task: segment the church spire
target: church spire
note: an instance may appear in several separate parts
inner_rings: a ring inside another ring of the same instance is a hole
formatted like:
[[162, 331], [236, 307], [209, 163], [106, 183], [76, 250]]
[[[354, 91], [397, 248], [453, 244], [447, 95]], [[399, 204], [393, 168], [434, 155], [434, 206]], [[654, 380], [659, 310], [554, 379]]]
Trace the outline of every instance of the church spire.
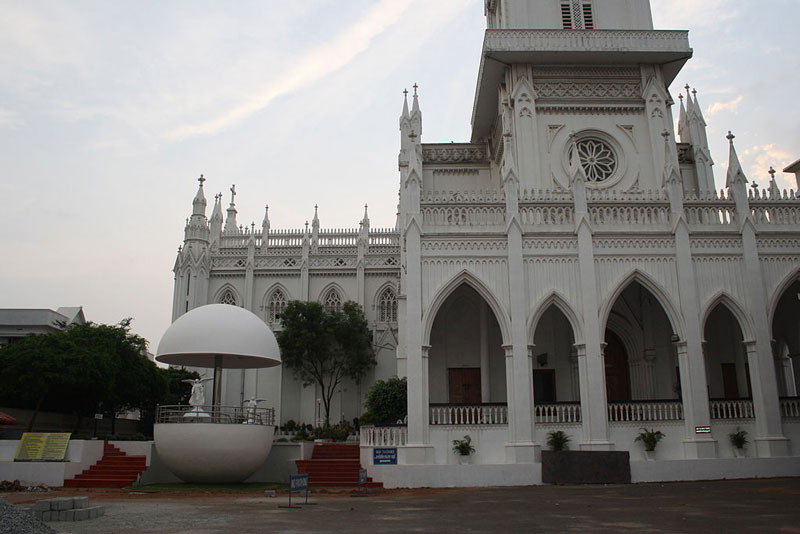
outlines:
[[238, 227], [236, 219], [237, 211], [235, 207], [235, 195], [237, 194], [235, 189], [235, 185], [234, 183], [230, 189], [231, 195], [231, 199], [230, 204], [227, 210], [227, 217], [225, 223], [225, 233], [235, 234], [240, 232], [240, 229]]
[[271, 227], [269, 217], [269, 207], [267, 204], [265, 207], [265, 212], [264, 217], [262, 221], [262, 238], [265, 239], [269, 233]]
[[729, 150], [729, 160], [726, 183], [726, 188], [730, 188], [740, 183], [747, 183], [748, 181], [742, 169], [733, 141], [735, 137], [730, 131], [726, 137], [729, 141], [730, 145]]
[[203, 184], [206, 180], [202, 173], [198, 179], [199, 185], [198, 190], [193, 200], [193, 211], [192, 215], [195, 216], [199, 215], [205, 217], [205, 211], [207, 204], [203, 188]]
[[689, 131], [687, 121], [687, 115], [685, 107], [684, 108], [683, 94], [679, 94], [680, 105], [678, 127], [678, 134], [681, 142], [685, 143], [689, 143]]
[[222, 194], [220, 193], [214, 196], [215, 202], [209, 224], [211, 232], [211, 242], [218, 240], [222, 233], [223, 215], [221, 205]]

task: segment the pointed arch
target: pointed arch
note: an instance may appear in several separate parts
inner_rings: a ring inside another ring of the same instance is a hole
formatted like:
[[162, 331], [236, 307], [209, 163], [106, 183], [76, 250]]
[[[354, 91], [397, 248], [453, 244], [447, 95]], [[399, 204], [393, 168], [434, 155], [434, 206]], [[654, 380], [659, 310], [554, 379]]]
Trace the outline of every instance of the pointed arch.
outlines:
[[239, 293], [233, 285], [229, 283], [226, 283], [217, 290], [212, 301], [214, 303], [230, 304], [241, 307], [243, 301]]
[[539, 303], [534, 312], [529, 318], [527, 324], [529, 343], [533, 343], [534, 336], [539, 322], [550, 306], [555, 306], [567, 319], [572, 329], [574, 338], [574, 344], [583, 344], [583, 325], [572, 307], [562, 295], [558, 291], [553, 291]]
[[432, 299], [427, 311], [423, 315], [423, 344], [430, 345], [430, 336], [434, 321], [441, 307], [450, 295], [462, 284], [466, 284], [476, 291], [488, 304], [495, 316], [500, 328], [503, 344], [510, 344], [509, 318], [505, 310], [489, 288], [478, 278], [472, 273], [466, 270], [462, 270], [447, 283], [440, 287]]
[[378, 323], [397, 323], [398, 308], [397, 291], [394, 283], [390, 282], [386, 282], [376, 291], [373, 304], [375, 311], [375, 318]]
[[284, 310], [290, 299], [290, 294], [286, 287], [279, 283], [274, 283], [265, 293], [262, 302], [262, 310], [264, 310], [264, 319], [267, 324], [275, 323], [280, 321], [280, 315]]
[[327, 310], [334, 309], [340, 311], [346, 299], [344, 290], [337, 283], [333, 282], [324, 287], [319, 295], [318, 300]]
[[751, 341], [755, 339], [754, 330], [751, 319], [743, 307], [730, 295], [724, 291], [719, 291], [713, 296], [703, 308], [701, 327], [701, 332], [705, 332], [706, 324], [712, 312], [721, 304], [732, 314], [738, 323], [743, 337], [743, 342]]
[[774, 317], [779, 303], [784, 293], [796, 282], [800, 282], [800, 269], [798, 269], [784, 277], [773, 292], [768, 302], [768, 321], [771, 329], [774, 322]]
[[601, 332], [605, 331], [612, 308], [624, 290], [634, 282], [638, 282], [639, 284], [650, 292], [661, 306], [671, 325], [673, 333], [679, 336], [680, 339], [685, 339], [685, 330], [682, 317], [677, 308], [661, 285], [646, 273], [638, 269], [635, 269], [625, 277], [617, 284], [616, 288], [602, 306], [600, 316]]

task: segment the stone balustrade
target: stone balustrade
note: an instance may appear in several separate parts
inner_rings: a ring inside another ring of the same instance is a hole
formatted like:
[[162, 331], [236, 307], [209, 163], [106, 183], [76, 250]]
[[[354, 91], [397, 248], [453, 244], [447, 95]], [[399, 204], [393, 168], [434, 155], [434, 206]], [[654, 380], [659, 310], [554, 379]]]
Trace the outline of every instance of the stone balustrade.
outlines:
[[445, 404], [430, 404], [430, 418], [429, 420], [431, 425], [475, 425], [508, 424], [508, 410], [506, 404], [455, 405]]
[[378, 427], [365, 425], [360, 427], [360, 445], [367, 447], [386, 447], [403, 446], [407, 444], [407, 426], [386, 426]]
[[709, 401], [710, 409], [711, 419], [746, 419], [755, 417], [754, 412], [753, 403], [751, 399], [713, 399]]
[[560, 403], [534, 404], [534, 419], [536, 423], [576, 423], [581, 422], [580, 402], [564, 402]]
[[786, 397], [780, 399], [780, 412], [783, 418], [800, 418], [800, 397]]
[[645, 401], [617, 402], [608, 404], [608, 420], [612, 422], [665, 421], [683, 420], [683, 406], [681, 401], [671, 401]]

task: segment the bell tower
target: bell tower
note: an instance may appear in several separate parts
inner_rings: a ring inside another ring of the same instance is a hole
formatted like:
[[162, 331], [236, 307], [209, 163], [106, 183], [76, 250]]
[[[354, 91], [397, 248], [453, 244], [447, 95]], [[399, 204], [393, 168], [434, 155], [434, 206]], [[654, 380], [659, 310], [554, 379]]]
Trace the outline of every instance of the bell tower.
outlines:
[[472, 143], [488, 142], [492, 154], [510, 137], [510, 147], [518, 167], [521, 190], [570, 190], [569, 153], [574, 140], [587, 178], [587, 189], [609, 189], [626, 192], [660, 188], [665, 161], [662, 132], [669, 132], [673, 151], [677, 154], [671, 109], [673, 102], [667, 88], [692, 54], [686, 31], [654, 31], [649, 0], [485, 0], [487, 27], [472, 119]]

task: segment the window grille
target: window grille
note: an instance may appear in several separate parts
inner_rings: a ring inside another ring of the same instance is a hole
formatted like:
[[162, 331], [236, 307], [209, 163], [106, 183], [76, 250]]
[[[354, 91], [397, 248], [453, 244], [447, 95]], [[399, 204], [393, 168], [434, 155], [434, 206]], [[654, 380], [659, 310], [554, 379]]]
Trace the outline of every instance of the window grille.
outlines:
[[236, 299], [232, 292], [230, 290], [226, 290], [224, 294], [222, 296], [219, 301], [220, 304], [236, 305]]
[[270, 323], [274, 323], [280, 321], [280, 317], [287, 305], [287, 299], [282, 290], [278, 289], [272, 293], [268, 306], [268, 319]]
[[323, 304], [327, 312], [328, 311], [340, 311], [342, 307], [342, 299], [339, 293], [336, 289], [330, 289], [323, 300]]
[[379, 316], [378, 318], [380, 322], [397, 322], [397, 301], [395, 293], [393, 289], [387, 287], [381, 294], [379, 301]]

